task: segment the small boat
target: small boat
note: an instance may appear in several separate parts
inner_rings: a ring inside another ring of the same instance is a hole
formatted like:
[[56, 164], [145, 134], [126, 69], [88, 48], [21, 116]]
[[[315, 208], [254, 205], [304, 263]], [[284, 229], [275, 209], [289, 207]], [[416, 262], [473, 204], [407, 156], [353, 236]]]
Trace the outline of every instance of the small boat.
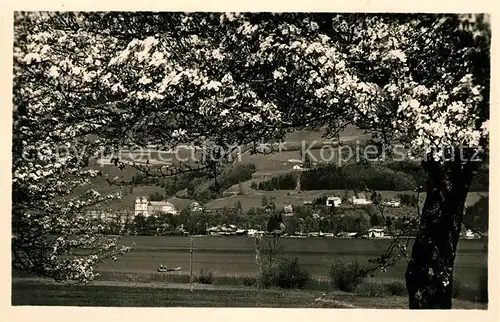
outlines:
[[161, 267], [156, 270], [159, 272], [166, 272], [179, 271], [183, 268], [181, 267], [171, 268], [165, 267]]

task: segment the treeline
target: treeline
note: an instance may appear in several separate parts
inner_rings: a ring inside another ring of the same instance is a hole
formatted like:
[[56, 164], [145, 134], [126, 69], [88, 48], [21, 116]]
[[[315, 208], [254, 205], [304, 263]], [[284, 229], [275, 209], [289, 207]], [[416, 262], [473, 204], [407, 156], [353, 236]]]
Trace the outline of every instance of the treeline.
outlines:
[[245, 214], [240, 211], [234, 211], [228, 208], [215, 212], [192, 212], [188, 209], [182, 210], [179, 215], [161, 214], [145, 217], [141, 215], [135, 217], [131, 220], [123, 224], [111, 221], [106, 221], [107, 233], [116, 234], [154, 236], [165, 236], [182, 235], [186, 233], [196, 235], [203, 235], [207, 234], [207, 229], [214, 226], [224, 226], [235, 225], [239, 228], [246, 229], [251, 229], [266, 230], [270, 214], [263, 210], [259, 211], [253, 210]]
[[476, 172], [475, 176], [472, 181], [471, 184], [469, 191], [478, 192], [485, 192], [489, 191], [489, 169], [485, 168], [481, 168]]
[[261, 190], [271, 191], [274, 190], [295, 190], [297, 183], [297, 174], [293, 173], [286, 174], [282, 174], [278, 176], [274, 177], [269, 180], [258, 183], [258, 189]]
[[[203, 235], [208, 234], [207, 229], [214, 226], [223, 226], [234, 225], [242, 229], [255, 229], [270, 232], [279, 230], [290, 235], [298, 233], [319, 232], [327, 233], [354, 232], [364, 235], [370, 227], [384, 225], [382, 218], [374, 215], [360, 214], [353, 216], [337, 216], [333, 215], [298, 217], [283, 217], [283, 214], [263, 212], [255, 216], [241, 215], [225, 215], [220, 213], [215, 216], [207, 214], [194, 214], [185, 218], [171, 215], [146, 217], [139, 215], [129, 222], [125, 224], [107, 222], [105, 233], [116, 235], [165, 236], [180, 236], [186, 234]], [[392, 222], [392, 226], [395, 231], [405, 229], [407, 219], [398, 217], [388, 217]]]
[[[427, 174], [426, 173], [419, 163], [407, 160], [406, 161], [396, 162], [391, 162], [386, 164], [387, 168], [395, 171], [404, 173], [408, 175], [412, 178], [415, 183], [415, 187], [421, 186], [425, 186], [427, 178]], [[474, 192], [484, 192], [489, 191], [489, 170], [487, 166], [478, 169], [472, 181], [469, 191]]]
[[463, 222], [466, 228], [473, 228], [482, 232], [488, 231], [489, 209], [489, 196], [481, 196], [479, 200], [471, 207], [467, 208], [463, 218]]
[[350, 164], [340, 167], [331, 164], [303, 172], [301, 178], [301, 189], [306, 190], [335, 190], [339, 189], [356, 190], [362, 190], [369, 188], [372, 190], [393, 190], [398, 191], [413, 190], [415, 187], [415, 181], [406, 173], [399, 171], [395, 171], [383, 166], [366, 164]]
[[[301, 190], [363, 190], [367, 188], [371, 190], [381, 190], [404, 191], [413, 190], [420, 186], [425, 186], [427, 176], [420, 164], [410, 161], [402, 161], [400, 162], [391, 162], [383, 165], [379, 164], [368, 164], [364, 163], [354, 164], [350, 164], [340, 167], [333, 164], [324, 165], [319, 167], [302, 172], [300, 180]], [[295, 189], [297, 182], [296, 173], [279, 175], [266, 181], [260, 182], [257, 189], [264, 190], [291, 190]], [[489, 172], [487, 168], [481, 168], [477, 173], [471, 185], [470, 191], [488, 191], [489, 187]]]
[[[109, 220], [103, 223], [107, 229], [106, 233], [113, 234], [156, 236], [167, 236], [188, 234], [202, 235], [207, 234], [207, 229], [214, 226], [224, 226], [235, 225], [241, 229], [253, 229], [271, 232], [277, 230], [289, 234], [315, 232], [331, 233], [348, 232], [355, 232], [361, 234], [365, 234], [369, 228], [376, 226], [383, 226], [387, 224], [386, 220], [390, 220], [391, 226], [395, 231], [405, 229], [410, 219], [408, 215], [408, 209], [398, 208], [387, 208], [383, 218], [374, 206], [370, 205], [354, 209], [337, 209], [320, 205], [312, 207], [308, 206], [298, 206], [294, 207], [292, 216], [288, 216], [274, 206], [271, 199], [265, 208], [251, 208], [246, 213], [239, 209], [224, 208], [213, 212], [193, 212], [188, 209], [183, 209], [179, 215], [159, 214], [147, 217], [140, 215], [125, 223]], [[474, 217], [481, 213], [482, 208], [474, 212]], [[475, 223], [484, 222], [477, 219]]]
[[400, 200], [401, 204], [412, 207], [414, 207], [418, 205], [418, 201], [419, 201], [416, 195], [408, 194], [398, 194], [397, 197]]
[[151, 201], [161, 201], [165, 199], [165, 196], [161, 193], [157, 192], [153, 192], [155, 193], [150, 194], [148, 200]]
[[172, 177], [161, 181], [159, 185], [164, 188], [166, 196], [174, 195], [178, 192], [183, 190], [187, 191], [185, 197], [204, 203], [217, 198], [222, 197], [222, 192], [234, 185], [251, 179], [253, 174], [256, 170], [255, 164], [240, 164], [227, 166], [215, 179], [212, 174], [205, 171], [194, 171]]
[[[412, 220], [411, 214], [416, 214], [412, 205], [416, 200], [415, 196], [402, 194], [398, 196], [407, 206], [395, 208], [389, 207], [385, 208], [383, 217], [375, 205], [369, 205], [356, 208], [338, 208], [325, 206], [325, 199], [321, 197], [316, 199], [311, 206], [293, 206], [293, 215], [289, 216], [275, 206], [273, 198], [263, 198], [263, 208], [250, 208], [246, 213], [242, 209], [241, 204], [233, 208], [225, 208], [210, 212], [193, 212], [188, 209], [183, 209], [179, 215], [161, 214], [147, 217], [137, 216], [128, 222], [123, 224], [118, 221], [107, 220], [104, 224], [107, 234], [152, 235], [160, 236], [181, 235], [185, 233], [200, 235], [207, 234], [208, 227], [234, 225], [242, 229], [253, 229], [271, 232], [278, 230], [288, 234], [315, 232], [331, 233], [350, 232], [365, 234], [369, 228], [389, 225], [394, 232], [406, 229]], [[482, 197], [479, 201], [467, 210], [463, 221], [467, 228], [473, 228], [483, 232], [488, 231], [488, 197]]]
[[359, 212], [358, 214], [352, 215], [346, 215], [342, 216], [330, 214], [317, 214], [313, 216], [306, 216], [302, 217], [298, 216], [284, 217], [280, 215], [271, 216], [268, 221], [267, 230], [269, 232], [282, 229], [286, 233], [292, 235], [300, 232], [304, 233], [311, 232], [315, 232], [332, 233], [337, 234], [343, 232], [354, 232], [361, 235], [366, 233], [372, 227], [385, 226], [389, 221], [391, 228], [394, 232], [409, 229], [410, 217], [408, 216], [399, 217], [393, 216], [389, 216], [383, 217], [378, 214], [369, 215], [368, 213]]

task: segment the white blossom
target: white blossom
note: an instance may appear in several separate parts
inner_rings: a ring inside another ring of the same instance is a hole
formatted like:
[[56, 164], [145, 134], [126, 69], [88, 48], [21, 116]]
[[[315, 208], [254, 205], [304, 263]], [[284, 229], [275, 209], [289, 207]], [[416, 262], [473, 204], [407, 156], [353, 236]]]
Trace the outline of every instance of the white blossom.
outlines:
[[52, 66], [49, 71], [49, 76], [55, 78], [59, 77], [60, 73], [59, 72], [59, 68], [56, 66]]
[[138, 82], [143, 85], [146, 85], [152, 82], [151, 78], [150, 78], [145, 75], [141, 77]]

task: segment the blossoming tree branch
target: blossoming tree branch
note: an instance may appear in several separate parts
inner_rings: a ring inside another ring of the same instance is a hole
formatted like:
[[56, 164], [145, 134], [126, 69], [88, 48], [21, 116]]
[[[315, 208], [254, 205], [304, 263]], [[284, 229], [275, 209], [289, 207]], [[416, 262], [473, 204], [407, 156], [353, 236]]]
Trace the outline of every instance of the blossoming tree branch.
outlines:
[[[454, 261], [467, 192], [475, 171], [481, 165], [476, 156], [487, 159], [488, 147], [490, 32], [486, 15], [284, 14], [262, 13], [227, 14], [207, 13], [18, 13], [15, 17], [14, 63], [13, 218], [13, 260], [16, 267], [61, 280], [89, 280], [95, 277], [93, 269], [100, 260], [125, 252], [113, 239], [100, 235], [100, 229], [80, 214], [90, 205], [120, 196], [102, 195], [93, 190], [74, 196], [74, 188], [87, 184], [100, 172], [86, 169], [85, 160], [98, 153], [108, 152], [124, 144], [171, 149], [185, 142], [211, 148], [248, 145], [262, 138], [276, 138], [296, 129], [313, 125], [326, 126], [327, 135], [333, 136], [350, 123], [372, 134], [374, 140], [387, 147], [403, 143], [410, 154], [426, 156], [422, 164], [428, 175], [420, 226], [406, 274], [410, 308], [451, 308]], [[175, 164], [165, 167], [130, 164], [150, 176], [171, 176], [190, 169], [214, 169], [231, 151], [225, 150], [217, 161], [205, 160], [197, 164]], [[80, 153], [56, 157], [43, 153], [27, 153], [29, 146], [48, 150], [62, 144]], [[76, 254], [77, 247], [90, 249], [90, 253]]]

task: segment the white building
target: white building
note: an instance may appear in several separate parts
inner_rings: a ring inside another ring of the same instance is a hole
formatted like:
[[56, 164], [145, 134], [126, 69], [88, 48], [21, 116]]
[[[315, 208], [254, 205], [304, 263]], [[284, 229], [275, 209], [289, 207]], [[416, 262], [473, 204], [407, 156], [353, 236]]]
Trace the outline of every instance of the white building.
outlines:
[[146, 217], [157, 213], [161, 213], [177, 215], [179, 213], [175, 206], [171, 203], [167, 201], [148, 201], [146, 197], [137, 197], [135, 204], [135, 209], [134, 214], [135, 216], [142, 215]]
[[[118, 222], [123, 224], [127, 222], [128, 220], [132, 220], [130, 212], [124, 211], [101, 210], [89, 210], [85, 213], [87, 218], [97, 219], [110, 222], [113, 221]], [[81, 216], [79, 217], [83, 218], [85, 217]]]
[[191, 203], [190, 208], [191, 211], [203, 211], [203, 209], [199, 203], [195, 201]]
[[339, 207], [341, 204], [342, 203], [342, 199], [339, 197], [328, 197], [326, 201], [326, 206], [332, 207]]
[[293, 213], [293, 206], [290, 204], [286, 205], [285, 205], [283, 209], [285, 213]]
[[367, 199], [363, 196], [356, 198], [358, 197], [353, 196], [351, 200], [353, 205], [368, 205], [374, 203], [371, 200]]
[[353, 238], [357, 236], [359, 234], [356, 232], [341, 232], [337, 234], [337, 237], [346, 238]]
[[463, 235], [463, 238], [468, 239], [472, 239], [477, 238], [477, 234], [474, 233], [471, 229], [467, 229]]
[[368, 230], [368, 237], [371, 238], [383, 238], [384, 236], [384, 228], [375, 228], [375, 227]]
[[384, 201], [380, 203], [383, 205], [393, 207], [399, 207], [401, 203], [399, 200], [392, 200], [388, 201]]

